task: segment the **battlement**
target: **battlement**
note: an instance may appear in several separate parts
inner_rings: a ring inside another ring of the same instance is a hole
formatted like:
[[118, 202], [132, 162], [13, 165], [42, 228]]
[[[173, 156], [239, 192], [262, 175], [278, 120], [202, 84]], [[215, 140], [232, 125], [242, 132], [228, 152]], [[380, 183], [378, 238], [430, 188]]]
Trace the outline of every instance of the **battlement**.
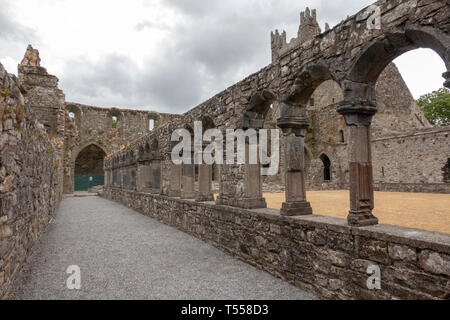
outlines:
[[[308, 6], [304, 12], [300, 12], [300, 22], [297, 34], [297, 38], [292, 38], [289, 43], [287, 43], [286, 36], [286, 30], [281, 33], [276, 29], [275, 32], [271, 32], [271, 40], [272, 58], [272, 62], [276, 61], [279, 57], [281, 52], [289, 51], [289, 49], [313, 39], [313, 38], [321, 33], [321, 29], [317, 21], [317, 13], [316, 9], [309, 10]], [[329, 27], [327, 23], [325, 29], [328, 31]]]

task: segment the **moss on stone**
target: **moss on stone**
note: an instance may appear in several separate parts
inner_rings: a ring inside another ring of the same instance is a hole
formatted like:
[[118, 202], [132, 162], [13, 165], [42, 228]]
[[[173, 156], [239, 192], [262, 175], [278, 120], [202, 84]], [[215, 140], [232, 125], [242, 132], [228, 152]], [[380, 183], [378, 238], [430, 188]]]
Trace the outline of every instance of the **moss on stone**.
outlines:
[[6, 86], [2, 86], [0, 93], [0, 94], [6, 98], [8, 98], [9, 97], [11, 92], [10, 91]]

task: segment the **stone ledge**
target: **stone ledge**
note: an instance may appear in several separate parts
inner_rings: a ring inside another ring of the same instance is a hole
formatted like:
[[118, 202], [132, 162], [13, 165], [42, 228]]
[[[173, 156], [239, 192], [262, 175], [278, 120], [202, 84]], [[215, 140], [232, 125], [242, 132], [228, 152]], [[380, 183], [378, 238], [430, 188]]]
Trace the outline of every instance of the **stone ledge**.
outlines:
[[449, 254], [450, 252], [450, 235], [442, 233], [423, 230], [391, 225], [380, 224], [380, 225], [358, 228], [352, 228], [352, 234], [357, 235], [374, 237], [378, 239], [416, 247], [422, 249], [429, 249]]
[[234, 213], [237, 217], [248, 216], [255, 216], [264, 218], [271, 222], [281, 222], [296, 225], [305, 225], [317, 228], [323, 228], [340, 233], [364, 236], [395, 243], [408, 245], [423, 249], [429, 249], [438, 251], [444, 253], [450, 254], [450, 235], [442, 233], [398, 226], [381, 224], [367, 227], [350, 227], [345, 219], [314, 214], [315, 215], [288, 217], [290, 216], [281, 216], [279, 210], [267, 208], [259, 209], [245, 209], [221, 205], [217, 205], [213, 202], [196, 202], [192, 200], [173, 198], [166, 196], [122, 190], [118, 188], [110, 188], [117, 191], [138, 195], [139, 194], [150, 197], [163, 199], [167, 201], [173, 201], [185, 204], [225, 211], [229, 213]]

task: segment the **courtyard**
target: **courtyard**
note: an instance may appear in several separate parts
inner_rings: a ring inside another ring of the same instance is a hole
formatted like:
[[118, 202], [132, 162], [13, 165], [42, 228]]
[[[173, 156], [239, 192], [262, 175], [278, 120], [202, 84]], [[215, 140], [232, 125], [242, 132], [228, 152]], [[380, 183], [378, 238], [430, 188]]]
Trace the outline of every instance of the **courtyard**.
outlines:
[[[375, 192], [375, 205], [374, 214], [379, 220], [380, 224], [388, 224], [445, 233], [450, 234], [450, 194], [409, 193], [391, 192]], [[313, 213], [316, 214], [342, 218], [346, 218], [349, 210], [349, 193], [346, 189], [336, 191], [307, 191], [307, 198], [310, 202], [313, 209]], [[270, 194], [264, 194], [269, 208], [276, 209], [280, 209], [282, 204], [285, 200], [285, 193], [272, 193]]]

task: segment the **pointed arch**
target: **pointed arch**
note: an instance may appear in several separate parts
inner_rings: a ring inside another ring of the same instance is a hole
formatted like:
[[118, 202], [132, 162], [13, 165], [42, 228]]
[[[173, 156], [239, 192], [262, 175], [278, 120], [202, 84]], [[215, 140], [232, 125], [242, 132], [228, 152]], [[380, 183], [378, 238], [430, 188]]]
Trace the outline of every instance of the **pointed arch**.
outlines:
[[448, 70], [450, 70], [450, 37], [446, 34], [435, 28], [424, 26], [410, 26], [402, 30], [397, 29], [387, 31], [383, 38], [374, 41], [368, 44], [365, 48], [355, 59], [348, 74], [348, 80], [359, 83], [366, 83], [370, 85], [375, 85], [379, 76], [389, 63], [404, 53], [419, 48], [429, 48], [436, 52], [443, 60]]
[[330, 181], [332, 180], [331, 169], [331, 162], [329, 158], [326, 154], [321, 154], [320, 158], [322, 162], [323, 168], [323, 180], [326, 181]]

